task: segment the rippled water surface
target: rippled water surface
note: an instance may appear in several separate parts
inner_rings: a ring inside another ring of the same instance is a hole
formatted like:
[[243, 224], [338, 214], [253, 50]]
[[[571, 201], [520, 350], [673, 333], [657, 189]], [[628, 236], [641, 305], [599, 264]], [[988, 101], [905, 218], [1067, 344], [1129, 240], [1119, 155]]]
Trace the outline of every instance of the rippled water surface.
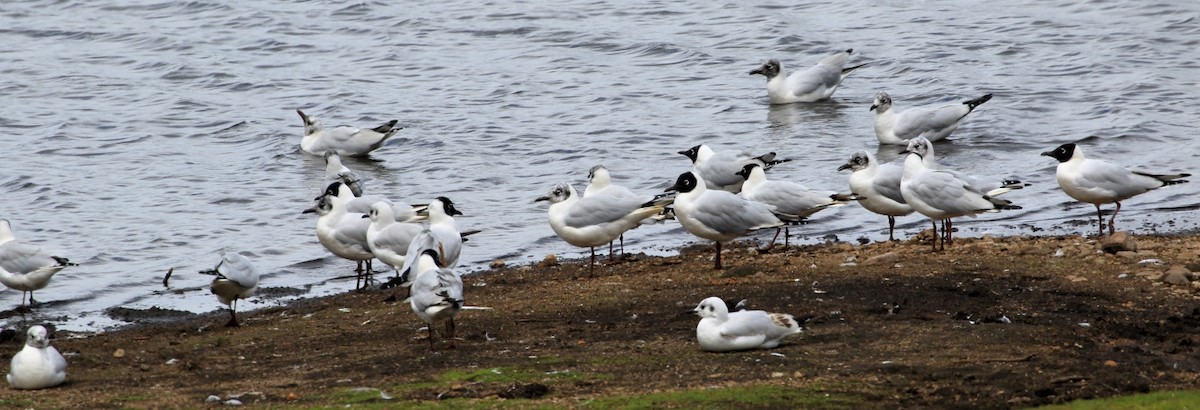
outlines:
[[[467, 215], [458, 218], [460, 229], [481, 229], [462, 254], [468, 272], [499, 258], [515, 263], [539, 260], [544, 254], [587, 255], [556, 238], [545, 221], [545, 204], [532, 202], [557, 182], [569, 181], [582, 191], [588, 167], [603, 162], [618, 182], [649, 194], [663, 189], [691, 164], [677, 152], [699, 143], [795, 158], [768, 176], [846, 191], [847, 174], [835, 170], [857, 149], [896, 159], [891, 148], [878, 148], [868, 108], [876, 91], [888, 90], [899, 109], [994, 94], [948, 142], [935, 146], [942, 164], [972, 173], [1020, 178], [1035, 185], [1008, 197], [1025, 209], [956, 223], [961, 235], [1092, 232], [1093, 207], [1070, 201], [1053, 180], [1054, 160], [1036, 154], [1079, 139], [1088, 155], [1159, 172], [1200, 172], [1196, 139], [1200, 93], [1200, 3], [1092, 1], [916, 2], [508, 1], [363, 2], [66, 0], [4, 2], [0, 10], [0, 217], [11, 220], [18, 237], [60, 252], [81, 265], [61, 271], [43, 291], [35, 318], [86, 331], [120, 323], [102, 312], [113, 306], [207, 312], [221, 307], [204, 287], [211, 278], [194, 273], [215, 263], [221, 248], [245, 252], [266, 273], [262, 285], [277, 295], [310, 296], [350, 290], [349, 262], [333, 257], [316, 242], [313, 216], [300, 214], [319, 190], [323, 161], [298, 151], [302, 127], [296, 108], [336, 125], [374, 126], [394, 118], [407, 128], [371, 157], [346, 162], [370, 178], [368, 191], [415, 204], [445, 194]], [[786, 69], [806, 68], [831, 51], [855, 48], [850, 64], [869, 63], [848, 78], [830, 102], [768, 106], [763, 77], [747, 75], [766, 58], [781, 58]], [[1194, 231], [1200, 184], [1193, 183], [1127, 200], [1118, 225], [1140, 233]], [[794, 233], [810, 243], [833, 233], [842, 240], [886, 239], [886, 220], [855, 206], [822, 213]], [[696, 239], [673, 223], [639, 229], [625, 238], [631, 250], [665, 254]], [[905, 238], [928, 226], [928, 221], [914, 215], [900, 219]], [[0, 309], [19, 305], [20, 291], [0, 291]], [[161, 276], [175, 267], [170, 289], [162, 287]], [[273, 303], [253, 298], [244, 307]]]

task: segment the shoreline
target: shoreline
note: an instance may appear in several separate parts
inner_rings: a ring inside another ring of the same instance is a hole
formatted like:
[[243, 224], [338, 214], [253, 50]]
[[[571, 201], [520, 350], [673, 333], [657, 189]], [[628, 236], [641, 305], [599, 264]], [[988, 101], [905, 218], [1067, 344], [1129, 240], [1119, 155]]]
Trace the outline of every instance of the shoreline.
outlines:
[[[68, 357], [68, 383], [55, 389], [28, 392], [8, 390], [0, 404], [46, 407], [201, 407], [209, 395], [283, 407], [414, 403], [456, 400], [482, 407], [534, 405], [575, 406], [591, 401], [710, 390], [751, 389], [781, 400], [814, 399], [813, 407], [949, 406], [1011, 407], [1200, 386], [1200, 336], [1191, 336], [1199, 322], [1200, 237], [1193, 235], [1133, 236], [1135, 250], [1101, 251], [1102, 242], [1077, 236], [960, 238], [946, 252], [932, 253], [917, 239], [893, 243], [801, 245], [759, 254], [749, 240], [727, 248], [722, 256], [729, 269], [713, 271], [710, 245], [683, 246], [675, 257], [632, 255], [615, 264], [597, 266], [595, 277], [587, 277], [587, 259], [536, 263], [480, 271], [465, 277], [467, 305], [494, 307], [489, 311], [463, 311], [458, 317], [458, 349], [429, 352], [423, 325], [393, 290], [370, 290], [295, 300], [283, 305], [239, 312], [242, 328], [222, 328], [226, 311], [216, 311], [176, 321], [136, 324], [88, 335], [58, 333], [51, 342]], [[700, 352], [695, 342], [696, 316], [684, 314], [707, 295], [749, 300], [750, 308], [784, 312], [809, 319], [806, 331], [775, 349], [722, 354]], [[21, 341], [0, 342], [3, 362], [19, 349]], [[1170, 284], [1183, 274], [1187, 284]], [[1079, 374], [1085, 380], [1058, 380]], [[754, 403], [719, 401], [730, 406]]]

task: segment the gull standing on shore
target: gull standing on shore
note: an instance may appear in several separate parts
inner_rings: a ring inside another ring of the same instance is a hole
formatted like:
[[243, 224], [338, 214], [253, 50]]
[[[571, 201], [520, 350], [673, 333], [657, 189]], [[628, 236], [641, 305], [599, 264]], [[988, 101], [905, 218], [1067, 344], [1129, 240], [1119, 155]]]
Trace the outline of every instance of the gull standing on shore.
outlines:
[[570, 184], [561, 183], [554, 186], [548, 194], [537, 198], [534, 202], [545, 201], [552, 203], [548, 208], [548, 221], [555, 233], [571, 245], [591, 248], [591, 258], [589, 266], [589, 274], [594, 273], [595, 257], [595, 247], [611, 242], [621, 236], [624, 232], [639, 226], [642, 220], [660, 213], [672, 200], [665, 198], [658, 198], [647, 202], [642, 199], [632, 197], [624, 198], [606, 195], [595, 195], [581, 198]]
[[235, 252], [222, 252], [221, 259], [213, 269], [199, 272], [201, 273], [216, 276], [211, 284], [211, 292], [217, 296], [218, 300], [229, 308], [230, 319], [225, 327], [239, 327], [236, 317], [236, 307], [238, 299], [245, 299], [257, 293], [260, 275], [258, 271], [248, 259], [239, 253]]
[[407, 252], [414, 238], [425, 229], [420, 224], [403, 222], [397, 222], [392, 212], [392, 207], [385, 203], [380, 202], [373, 204], [370, 212], [363, 216], [371, 220], [367, 233], [368, 245], [372, 254], [379, 259], [393, 268], [398, 276], [406, 260]]
[[[347, 212], [344, 205], [338, 197], [329, 195], [322, 195], [314, 207], [304, 210], [303, 213], [318, 213], [316, 229], [317, 238], [322, 245], [334, 255], [357, 262], [356, 271], [356, 289], [363, 288], [363, 278], [369, 279], [371, 273], [371, 261], [375, 255], [371, 253], [367, 238], [367, 232], [371, 224], [370, 220], [364, 218], [364, 214]], [[344, 185], [339, 182], [331, 183], [331, 189], [338, 189], [334, 185]], [[365, 273], [363, 266], [365, 261], [366, 266]]]
[[702, 318], [696, 327], [696, 336], [702, 351], [723, 352], [754, 349], [769, 349], [777, 347], [785, 337], [802, 333], [799, 323], [790, 314], [772, 313], [760, 310], [743, 310], [729, 312], [725, 301], [718, 297], [709, 297], [704, 300], [692, 311]]
[[[606, 195], [621, 198], [641, 198], [631, 190], [623, 186], [611, 183], [611, 177], [608, 169], [602, 165], [596, 165], [589, 170], [588, 177], [589, 182], [583, 193], [583, 197], [587, 197], [597, 195]], [[609, 245], [610, 251], [608, 260], [613, 261], [613, 244], [610, 240]], [[623, 234], [617, 238], [620, 242], [622, 255], [624, 254], [623, 245]]]
[[989, 94], [957, 104], [952, 104], [935, 107], [914, 107], [901, 112], [894, 112], [892, 98], [885, 92], [879, 91], [869, 109], [874, 112], [874, 127], [877, 138], [881, 144], [906, 145], [908, 141], [919, 136], [934, 142], [947, 138], [976, 107], [990, 100], [993, 96]]
[[[802, 185], [788, 181], [768, 181], [762, 168], [757, 164], [748, 164], [736, 174], [745, 178], [745, 182], [739, 195], [748, 200], [764, 203], [774, 207], [774, 212], [790, 215], [801, 218], [806, 218], [828, 207], [843, 205], [857, 199], [858, 195], [850, 194], [841, 194], [835, 191], [826, 191], [812, 190]], [[782, 228], [785, 233], [785, 247], [789, 236], [788, 228], [785, 224]], [[777, 228], [776, 236], [771, 241], [772, 247], [781, 229]]]
[[1099, 235], [1104, 236], [1104, 221], [1100, 206], [1109, 203], [1115, 203], [1115, 209], [1108, 223], [1109, 235], [1115, 234], [1115, 218], [1121, 207], [1121, 201], [1161, 187], [1189, 182], [1180, 178], [1191, 176], [1187, 173], [1164, 175], [1133, 171], [1106, 161], [1086, 158], [1077, 144], [1070, 143], [1059, 146], [1054, 150], [1041, 153], [1059, 161], [1056, 170], [1056, 179], [1063, 191], [1073, 199], [1093, 204], [1096, 208], [1099, 221]]
[[22, 310], [26, 309], [25, 294], [28, 293], [29, 306], [34, 306], [36, 302], [33, 297], [33, 292], [47, 286], [52, 276], [67, 266], [77, 266], [64, 257], [53, 255], [32, 244], [17, 240], [14, 236], [10, 222], [5, 219], [0, 219], [0, 283], [10, 288], [22, 291]]
[[402, 128], [396, 126], [398, 120], [392, 120], [375, 128], [361, 129], [355, 127], [341, 126], [327, 130], [320, 120], [301, 111], [297, 110], [304, 124], [304, 135], [300, 145], [301, 149], [305, 152], [314, 155], [323, 155], [328, 151], [334, 151], [340, 155], [351, 156], [364, 156], [381, 147], [386, 141]]
[[735, 193], [740, 192], [745, 179], [737, 175], [747, 164], [758, 164], [766, 171], [778, 164], [791, 161], [790, 159], [776, 160], [776, 153], [772, 152], [757, 157], [745, 151], [739, 152], [729, 151], [715, 152], [704, 143], [678, 153], [689, 158], [693, 164], [693, 171], [706, 182], [708, 188], [724, 190]]
[[889, 241], [894, 241], [895, 217], [910, 215], [914, 211], [905, 201], [901, 193], [901, 180], [903, 176], [903, 168], [894, 164], [880, 164], [873, 155], [865, 151], [859, 151], [854, 153], [846, 163], [839, 167], [838, 172], [848, 169], [852, 171], [849, 180], [851, 192], [860, 196], [859, 204], [870, 211], [888, 217], [889, 231]]
[[844, 69], [845, 64], [854, 49], [848, 49], [841, 52], [837, 52], [825, 57], [816, 65], [806, 70], [796, 71], [786, 76], [781, 63], [778, 59], [767, 60], [760, 67], [749, 72], [750, 75], [761, 74], [768, 79], [767, 88], [770, 104], [785, 104], [797, 102], [812, 102], [830, 98], [843, 81], [850, 73], [867, 64], [862, 64]]
[[803, 219], [793, 215], [779, 214], [774, 211], [772, 206], [759, 202], [751, 201], [727, 191], [708, 189], [704, 180], [693, 170], [680, 175], [673, 186], [667, 188], [666, 192], [678, 192], [674, 201], [676, 218], [685, 229], [692, 234], [715, 242], [714, 269], [721, 269], [721, 254], [722, 242], [727, 242], [754, 230], [779, 227], [788, 222], [799, 222]]
[[50, 346], [48, 331], [42, 326], [36, 325], [28, 328], [26, 342], [24, 347], [12, 357], [10, 371], [7, 375], [7, 381], [12, 389], [40, 389], [57, 386], [65, 381], [66, 377], [67, 362], [54, 346]]

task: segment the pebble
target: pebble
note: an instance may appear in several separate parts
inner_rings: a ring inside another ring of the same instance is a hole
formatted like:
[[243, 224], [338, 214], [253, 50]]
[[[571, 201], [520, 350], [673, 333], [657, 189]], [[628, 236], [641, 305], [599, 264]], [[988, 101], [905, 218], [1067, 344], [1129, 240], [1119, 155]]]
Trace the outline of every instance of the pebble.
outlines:
[[1187, 268], [1182, 265], [1174, 265], [1166, 271], [1164, 281], [1171, 284], [1183, 286], [1190, 285], [1191, 281], [1189, 276], [1191, 272]]
[[205, 399], [205, 403], [216, 403], [221, 401], [221, 397], [214, 395], [210, 395]]
[[547, 254], [543, 259], [538, 265], [541, 267], [552, 267], [560, 265], [555, 254]]
[[243, 403], [239, 400], [235, 399], [232, 399], [225, 401], [224, 404], [230, 406], [241, 406]]
[[124, 357], [126, 353], [124, 349], [119, 349], [114, 350], [113, 354], [112, 354], [114, 358], [122, 358]]
[[1105, 238], [1101, 241], [1101, 248], [1104, 252], [1111, 253], [1116, 253], [1124, 251], [1137, 252], [1137, 242], [1132, 236], [1125, 232], [1117, 232]]
[[492, 261], [489, 266], [492, 269], [499, 269], [505, 267], [506, 265], [505, 261], [501, 259], [497, 259], [493, 261]]
[[1117, 362], [1116, 362], [1112, 360], [1106, 360], [1103, 364], [1104, 366], [1109, 367], [1115, 367], [1118, 365]]

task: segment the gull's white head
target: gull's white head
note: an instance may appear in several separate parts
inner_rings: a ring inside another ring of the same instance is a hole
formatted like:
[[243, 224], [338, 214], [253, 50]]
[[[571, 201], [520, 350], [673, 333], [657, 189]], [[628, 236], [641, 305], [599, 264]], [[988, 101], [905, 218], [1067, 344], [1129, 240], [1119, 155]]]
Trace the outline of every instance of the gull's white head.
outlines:
[[39, 325], [31, 326], [27, 331], [27, 338], [26, 345], [36, 348], [46, 348], [49, 344], [49, 337], [47, 329]]
[[867, 169], [874, 161], [873, 157], [865, 151], [858, 151], [853, 153], [850, 159], [844, 164], [839, 167], [838, 171], [849, 169], [853, 172], [856, 172], [860, 170]]
[[879, 91], [876, 95], [872, 104], [869, 111], [884, 112], [888, 110], [892, 107], [892, 100], [890, 96], [884, 91]]
[[552, 188], [548, 194], [538, 198], [534, 201], [548, 201], [554, 204], [566, 201], [576, 194], [571, 185], [567, 183], [559, 183]]
[[776, 59], [770, 59], [762, 63], [760, 67], [749, 72], [750, 75], [760, 74], [765, 76], [769, 80], [779, 75], [782, 71], [782, 65], [780, 61]]
[[304, 135], [307, 136], [315, 133], [324, 129], [323, 124], [317, 118], [307, 115], [298, 109], [297, 112], [302, 119], [305, 129]]
[[925, 158], [933, 153], [932, 143], [924, 137], [918, 137], [909, 141], [906, 151], [910, 154], [915, 154], [922, 158]]
[[725, 318], [728, 314], [728, 308], [724, 300], [718, 297], [709, 297], [700, 302], [700, 304], [692, 311], [697, 315], [703, 318]]
[[611, 183], [610, 175], [608, 169], [602, 165], [596, 165], [589, 170], [588, 179], [591, 184], [598, 186], [605, 186]]

